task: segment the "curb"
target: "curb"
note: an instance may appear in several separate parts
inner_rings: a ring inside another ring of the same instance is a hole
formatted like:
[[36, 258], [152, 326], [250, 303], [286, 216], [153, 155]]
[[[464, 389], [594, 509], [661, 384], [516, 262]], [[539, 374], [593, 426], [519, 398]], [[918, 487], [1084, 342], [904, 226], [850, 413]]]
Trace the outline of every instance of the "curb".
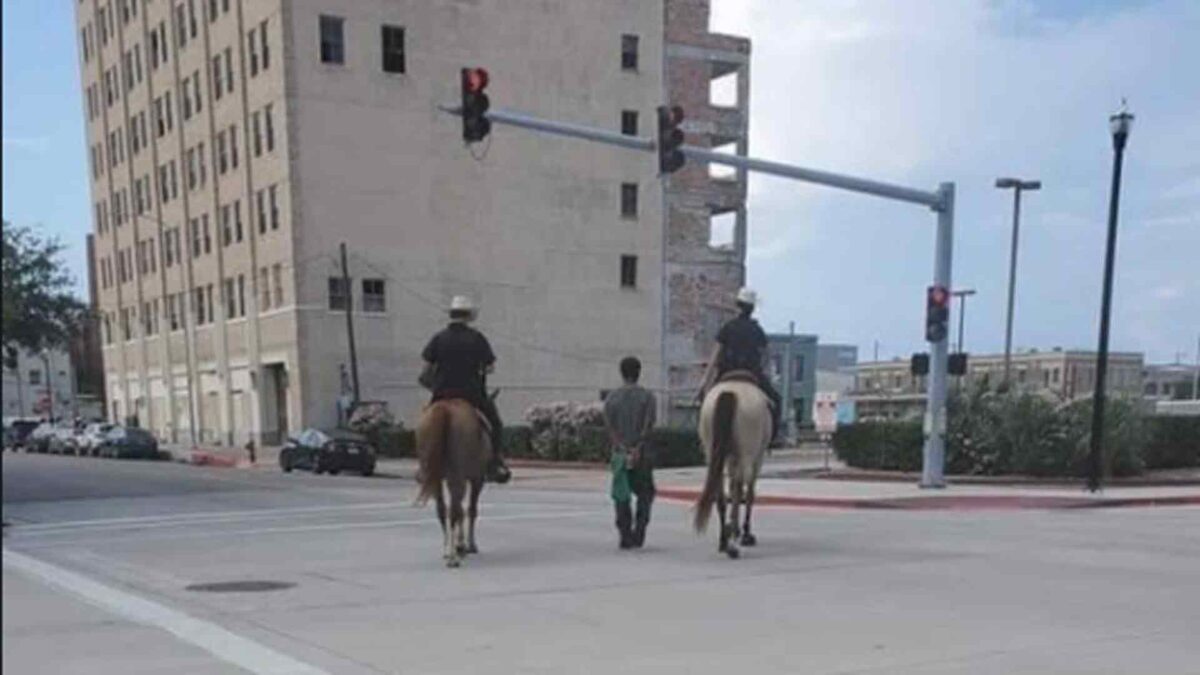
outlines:
[[[921, 477], [919, 473], [901, 472], [842, 470], [827, 471], [823, 470], [810, 471], [802, 470], [795, 476], [828, 481], [864, 482], [875, 483], [918, 483]], [[981, 476], [961, 475], [946, 477], [946, 482], [951, 485], [1038, 486], [1042, 487], [1047, 486], [1075, 487], [1082, 482], [1084, 478], [1064, 479], [1041, 478], [1030, 476]], [[1151, 477], [1115, 478], [1106, 478], [1106, 485], [1116, 487], [1200, 487], [1200, 478], [1177, 478], [1163, 477], [1159, 478]], [[786, 479], [791, 476], [778, 476]]]
[[[775, 495], [756, 495], [755, 505], [807, 508], [826, 508], [872, 510], [944, 511], [1088, 509], [1200, 505], [1200, 494], [1151, 497], [1104, 498], [992, 495], [928, 496], [896, 498], [830, 498]], [[691, 502], [698, 498], [700, 490], [687, 488], [657, 488], [657, 495], [669, 499]]]

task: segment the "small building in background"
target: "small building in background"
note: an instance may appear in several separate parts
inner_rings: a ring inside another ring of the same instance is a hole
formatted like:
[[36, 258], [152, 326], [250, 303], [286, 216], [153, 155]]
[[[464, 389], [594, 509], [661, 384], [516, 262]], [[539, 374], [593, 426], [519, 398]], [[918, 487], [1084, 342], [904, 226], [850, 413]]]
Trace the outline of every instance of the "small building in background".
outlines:
[[[769, 364], [767, 373], [782, 398], [790, 396], [789, 410], [796, 429], [807, 429], [813, 426], [813, 404], [817, 389], [816, 380], [818, 357], [818, 339], [816, 335], [806, 334], [768, 334]], [[788, 359], [788, 342], [791, 341], [790, 364]], [[786, 421], [788, 416], [784, 415], [780, 418]]]
[[1155, 401], [1188, 400], [1199, 398], [1195, 390], [1196, 377], [1200, 366], [1181, 364], [1147, 364], [1143, 370], [1143, 393], [1147, 399]]
[[70, 419], [80, 414], [76, 396], [74, 371], [68, 352], [53, 349], [43, 353], [33, 353], [20, 350], [14, 363], [5, 362], [3, 370], [3, 415], [4, 419], [19, 418], [57, 418]]
[[[855, 384], [851, 396], [855, 402], [858, 420], [920, 418], [926, 410], [927, 376], [912, 375], [910, 360], [897, 358], [891, 361], [863, 363], [857, 367]], [[1065, 401], [1090, 398], [1095, 386], [1097, 353], [1057, 349], [1042, 352], [1035, 350], [1011, 355], [1011, 386], [1018, 391], [1041, 392]], [[1110, 396], [1141, 396], [1143, 391], [1143, 372], [1144, 358], [1141, 353], [1118, 353], [1109, 353], [1107, 376], [1107, 391]], [[967, 374], [960, 380], [963, 387], [982, 385], [992, 389], [999, 387], [1004, 379], [1004, 355], [972, 355], [968, 361]], [[950, 387], [958, 386], [960, 378], [950, 376]]]

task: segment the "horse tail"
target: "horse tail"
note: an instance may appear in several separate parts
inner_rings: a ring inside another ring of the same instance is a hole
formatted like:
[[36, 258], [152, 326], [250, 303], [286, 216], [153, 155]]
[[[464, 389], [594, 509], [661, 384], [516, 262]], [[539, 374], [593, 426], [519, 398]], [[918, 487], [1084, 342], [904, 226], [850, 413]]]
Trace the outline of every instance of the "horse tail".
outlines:
[[712, 433], [713, 445], [710, 452], [707, 474], [704, 489], [697, 501], [694, 526], [698, 533], [706, 529], [713, 505], [723, 489], [722, 479], [727, 458], [733, 446], [734, 419], [737, 407], [737, 395], [730, 391], [724, 391], [718, 394], [712, 421]]
[[452, 416], [447, 406], [435, 403], [429, 409], [426, 419], [422, 422], [418, 439], [418, 456], [421, 467], [421, 480], [419, 492], [415, 501], [417, 505], [423, 505], [440, 491], [445, 472], [446, 459], [449, 452], [449, 441]]

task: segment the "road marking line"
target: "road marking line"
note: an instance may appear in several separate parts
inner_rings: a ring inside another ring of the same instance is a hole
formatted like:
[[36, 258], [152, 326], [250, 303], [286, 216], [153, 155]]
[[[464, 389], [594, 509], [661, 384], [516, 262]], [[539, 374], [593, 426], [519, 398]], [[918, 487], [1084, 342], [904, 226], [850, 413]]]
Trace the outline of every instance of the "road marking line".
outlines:
[[[234, 511], [222, 511], [187, 513], [159, 516], [148, 516], [37, 523], [18, 523], [14, 530], [26, 534], [56, 534], [79, 530], [101, 530], [146, 527], [164, 527], [195, 524], [216, 524], [240, 520], [266, 520], [304, 513], [334, 515], [342, 512], [413, 508], [411, 500], [402, 501], [355, 504]], [[542, 509], [552, 504], [529, 502], [499, 502], [496, 506]]]
[[6, 546], [3, 550], [3, 565], [39, 579], [48, 584], [75, 594], [92, 604], [140, 624], [164, 630], [222, 660], [252, 672], [267, 675], [322, 675], [326, 672], [261, 644], [232, 633], [213, 623], [199, 619], [157, 603], [105, 585], [76, 573], [10, 550]]
[[[360, 529], [383, 529], [402, 526], [437, 525], [436, 517], [426, 516], [418, 519], [388, 520], [361, 522], [349, 522], [314, 525], [196, 532], [192, 531], [159, 534], [147, 532], [145, 536], [109, 536], [102, 541], [108, 543], [116, 541], [134, 541], [212, 538], [324, 531], [346, 531]], [[517, 514], [494, 516], [480, 515], [480, 523], [507, 521], [575, 518], [586, 516], [603, 516], [606, 511], [600, 510], [545, 513]], [[53, 548], [68, 545], [77, 545], [83, 540], [73, 539], [68, 543], [36, 543], [22, 544], [32, 548]], [[40, 537], [42, 533], [32, 533]]]

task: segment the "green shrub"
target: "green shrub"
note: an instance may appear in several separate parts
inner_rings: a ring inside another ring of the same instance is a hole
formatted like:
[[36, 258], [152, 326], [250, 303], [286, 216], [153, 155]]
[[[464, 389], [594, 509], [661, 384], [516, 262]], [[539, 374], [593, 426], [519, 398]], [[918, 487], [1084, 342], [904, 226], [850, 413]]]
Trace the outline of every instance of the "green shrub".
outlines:
[[910, 421], [866, 422], [840, 426], [833, 436], [833, 448], [838, 457], [849, 466], [857, 468], [908, 471], [921, 470], [923, 436], [921, 423]]
[[379, 456], [387, 458], [402, 458], [415, 457], [415, 432], [397, 425], [377, 430], [369, 439]]
[[1147, 421], [1148, 441], [1142, 454], [1146, 467], [1152, 469], [1164, 469], [1200, 467], [1200, 417], [1164, 417], [1151, 417]]
[[524, 458], [535, 458], [531, 442], [532, 432], [529, 426], [523, 425], [507, 426], [502, 429], [501, 441], [505, 457]]

